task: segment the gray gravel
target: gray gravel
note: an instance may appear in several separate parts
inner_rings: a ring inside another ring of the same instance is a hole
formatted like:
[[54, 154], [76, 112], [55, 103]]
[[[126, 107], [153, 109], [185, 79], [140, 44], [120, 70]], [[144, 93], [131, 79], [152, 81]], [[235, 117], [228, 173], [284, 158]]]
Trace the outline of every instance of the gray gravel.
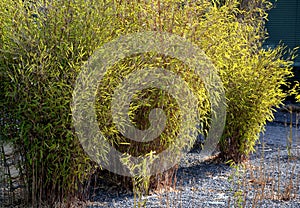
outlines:
[[[212, 160], [202, 162], [197, 151], [189, 153], [181, 163], [177, 175], [177, 184], [175, 190], [153, 193], [147, 197], [146, 207], [192, 207], [238, 207], [238, 200], [243, 207], [273, 207], [296, 208], [300, 208], [300, 140], [298, 135], [299, 129], [294, 118], [292, 128], [293, 142], [291, 154], [293, 157], [289, 159], [286, 145], [288, 136], [290, 132], [289, 124], [285, 125], [285, 121], [289, 118], [288, 112], [279, 112], [275, 114], [275, 122], [266, 124], [266, 132], [260, 136], [261, 143], [256, 146], [257, 152], [251, 156], [249, 161], [245, 163], [246, 169], [241, 168], [238, 170], [224, 164], [220, 164]], [[103, 189], [98, 190], [89, 203], [89, 207], [114, 207], [121, 208], [134, 207], [134, 203], [133, 194], [129, 191], [117, 189], [109, 193]]]

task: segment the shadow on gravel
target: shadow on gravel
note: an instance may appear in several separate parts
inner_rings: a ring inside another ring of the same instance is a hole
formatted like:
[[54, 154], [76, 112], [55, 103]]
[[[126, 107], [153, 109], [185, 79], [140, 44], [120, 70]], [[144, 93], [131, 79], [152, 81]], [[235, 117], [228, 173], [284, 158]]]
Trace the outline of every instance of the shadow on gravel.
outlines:
[[212, 162], [204, 162], [194, 166], [184, 167], [179, 168], [178, 170], [177, 177], [177, 181], [178, 179], [179, 181], [184, 174], [185, 178], [192, 178], [204, 180], [209, 178], [219, 176], [217, 175], [222, 175], [231, 171], [231, 169], [228, 165], [224, 164], [220, 164]]

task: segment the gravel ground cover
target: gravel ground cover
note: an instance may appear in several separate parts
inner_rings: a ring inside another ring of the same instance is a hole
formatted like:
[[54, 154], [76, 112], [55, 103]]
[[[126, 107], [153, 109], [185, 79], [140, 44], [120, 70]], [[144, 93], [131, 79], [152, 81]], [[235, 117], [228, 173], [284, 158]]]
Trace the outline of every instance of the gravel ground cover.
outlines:
[[[198, 163], [197, 153], [192, 153], [188, 155], [189, 163], [182, 163], [178, 171], [177, 176], [178, 180], [176, 189], [172, 191], [163, 193], [153, 193], [147, 197], [147, 207], [237, 207], [238, 197], [234, 195], [240, 190], [242, 191], [241, 196], [243, 207], [271, 207], [283, 207], [296, 208], [300, 207], [299, 187], [300, 157], [293, 160], [288, 161], [287, 153], [285, 149], [281, 149], [279, 154], [277, 149], [273, 151], [273, 146], [265, 146], [266, 151], [263, 164], [265, 169], [262, 174], [256, 171], [261, 165], [261, 157], [257, 157], [253, 155], [247, 164], [252, 166], [253, 173], [249, 170], [241, 170], [240, 176], [234, 175], [235, 169], [227, 165], [215, 163], [214, 161], [209, 161]], [[134, 207], [134, 202], [132, 193], [124, 193], [121, 192], [108, 194], [105, 192], [98, 192], [89, 207]], [[294, 186], [291, 191], [292, 195], [296, 194], [295, 198], [287, 199], [282, 198], [287, 184], [292, 176]], [[265, 199], [260, 200], [254, 198], [261, 196], [262, 189], [260, 184], [263, 177], [267, 184], [264, 189], [265, 195]], [[278, 181], [278, 177], [282, 178], [279, 183], [281, 196], [277, 191]], [[272, 176], [273, 183], [267, 181], [267, 176]], [[277, 166], [278, 156], [280, 160], [280, 167], [278, 171]]]
[[[267, 207], [300, 208], [300, 140], [298, 136], [299, 129], [296, 120], [296, 116], [292, 121], [292, 125], [291, 129], [286, 121], [289, 117], [289, 112], [279, 111], [275, 114], [275, 122], [266, 124], [266, 132], [260, 136], [261, 143], [256, 146], [257, 150], [244, 165], [244, 167], [234, 168], [225, 164], [221, 164], [214, 160], [203, 160], [197, 151], [191, 151], [181, 162], [177, 174], [177, 181], [175, 189], [153, 193], [146, 197], [147, 199], [146, 207], [156, 208], [157, 207], [196, 207]], [[134, 207], [134, 201], [133, 194], [127, 190], [123, 190], [118, 187], [110, 187], [108, 192], [105, 188], [97, 190], [88, 205], [89, 208], [104, 207], [114, 207], [121, 208]], [[288, 157], [288, 152], [286, 147], [287, 139], [290, 134], [294, 135], [290, 157]]]

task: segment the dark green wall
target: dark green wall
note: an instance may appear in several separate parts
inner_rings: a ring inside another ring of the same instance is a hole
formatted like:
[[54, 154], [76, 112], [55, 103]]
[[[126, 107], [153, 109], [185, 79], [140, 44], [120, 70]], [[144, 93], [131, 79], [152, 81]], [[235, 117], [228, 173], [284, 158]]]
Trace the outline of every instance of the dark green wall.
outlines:
[[[290, 48], [293, 48], [300, 45], [300, 0], [281, 0], [275, 1], [273, 0], [275, 8], [269, 11], [269, 15], [268, 19], [269, 19], [266, 26], [269, 34], [269, 38], [266, 43], [266, 45], [273, 46], [277, 45], [281, 40], [285, 44]], [[300, 66], [300, 49], [298, 52], [298, 57], [295, 64], [296, 66]]]

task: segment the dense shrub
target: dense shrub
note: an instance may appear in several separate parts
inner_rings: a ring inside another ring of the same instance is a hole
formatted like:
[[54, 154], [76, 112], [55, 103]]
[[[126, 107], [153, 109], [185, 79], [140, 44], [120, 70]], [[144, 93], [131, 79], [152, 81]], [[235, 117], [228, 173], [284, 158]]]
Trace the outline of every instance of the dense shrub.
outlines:
[[267, 15], [266, 11], [271, 8], [271, 4], [267, 1], [252, 1], [259, 7], [254, 7], [250, 6], [244, 10], [240, 10], [236, 1], [232, 1], [217, 9], [212, 10], [208, 19], [209, 25], [204, 33], [208, 36], [217, 38], [211, 38], [207, 41], [200, 38], [200, 44], [210, 58], [218, 69], [224, 85], [226, 89], [227, 105], [227, 114], [225, 130], [222, 138], [220, 142], [220, 148], [222, 155], [225, 159], [231, 159], [237, 162], [243, 161], [253, 151], [260, 132], [263, 131], [266, 121], [271, 121], [273, 118], [273, 110], [280, 105], [287, 95], [282, 89], [282, 85], [288, 85], [287, 79], [292, 76], [291, 67], [292, 61], [290, 61], [291, 55], [288, 60], [283, 58], [284, 53], [288, 53], [282, 45], [274, 49], [267, 49], [263, 48], [263, 41], [266, 39], [267, 35], [264, 25], [267, 20]]
[[[2, 134], [10, 139], [23, 156], [25, 178], [31, 201], [55, 200], [76, 195], [85, 191], [84, 185], [95, 169], [95, 165], [83, 151], [75, 135], [71, 120], [71, 107], [72, 93], [76, 78], [82, 66], [98, 47], [120, 35], [152, 30], [176, 34], [192, 42], [205, 51], [216, 67], [225, 87], [227, 102], [227, 114], [225, 130], [220, 142], [220, 149], [224, 158], [240, 161], [246, 158], [251, 151], [266, 121], [272, 119], [272, 108], [278, 106], [286, 95], [280, 88], [292, 74], [289, 61], [282, 59], [283, 48], [279, 47], [275, 49], [263, 49], [262, 43], [266, 37], [264, 26], [268, 2], [263, 0], [259, 3], [264, 6], [241, 11], [236, 0], [228, 1], [222, 6], [208, 0], [178, 2], [174, 0], [158, 1], [107, 1], [87, 0], [65, 1], [46, 1], [33, 3], [29, 1], [13, 1], [5, 0], [0, 2], [1, 44], [1, 90], [0, 95], [5, 121], [1, 127]], [[174, 140], [180, 128], [180, 118], [176, 101], [169, 95], [158, 89], [147, 89], [138, 93], [130, 106], [130, 118], [137, 128], [145, 129], [149, 126], [148, 117], [150, 110], [154, 107], [162, 107], [169, 117], [164, 133], [151, 143], [142, 144], [130, 141], [118, 133], [111, 120], [110, 109], [111, 94], [120, 81], [118, 79], [143, 66], [164, 68], [180, 74], [203, 101], [198, 107], [203, 123], [210, 119], [206, 115], [211, 115], [209, 102], [201, 80], [196, 79], [187, 67], [178, 60], [158, 54], [139, 54], [127, 58], [114, 65], [103, 79], [97, 91], [98, 99], [96, 105], [99, 127], [108, 138], [120, 151], [137, 156], [146, 154], [151, 150], [159, 152], [165, 149]]]
[[[52, 203], [76, 196], [83, 197], [87, 190], [87, 181], [97, 167], [84, 152], [77, 139], [72, 124], [71, 109], [72, 93], [76, 78], [80, 71], [82, 66], [98, 47], [120, 35], [151, 29], [153, 22], [144, 27], [140, 21], [148, 19], [147, 12], [152, 12], [151, 6], [147, 4], [148, 11], [143, 9], [143, 4], [137, 4], [130, 1], [115, 3], [108, 1], [58, 1], [34, 2], [20, 0], [15, 2], [9, 1], [1, 1], [1, 74], [2, 78], [1, 104], [5, 120], [1, 125], [1, 134], [12, 142], [15, 148], [22, 156], [21, 172], [28, 192], [28, 198], [31, 203], [36, 204], [45, 201]], [[208, 111], [209, 104], [205, 99], [206, 93], [201, 80], [193, 77], [190, 71], [184, 64], [177, 60], [157, 54], [148, 54], [142, 58], [138, 55], [116, 64], [104, 79], [98, 90], [99, 99], [97, 106], [99, 124], [103, 132], [120, 151], [136, 155], [145, 154], [151, 150], [160, 152], [169, 146], [177, 135], [180, 123], [180, 113], [173, 98], [159, 89], [147, 89], [137, 94], [130, 107], [132, 111], [131, 119], [139, 129], [147, 128], [149, 122], [145, 118], [153, 107], [162, 107], [170, 117], [163, 135], [150, 144], [141, 144], [132, 142], [131, 148], [127, 148], [126, 141], [115, 129], [114, 125], [110, 122], [109, 102], [114, 88], [119, 81], [119, 75], [125, 75], [131, 72], [136, 63], [143, 64], [149, 67], [165, 67], [183, 76], [199, 98], [199, 110], [201, 115], [205, 115]], [[98, 152], [105, 155], [105, 149]], [[193, 137], [187, 144], [192, 145]]]
[[216, 67], [223, 82], [226, 91], [227, 105], [227, 114], [225, 130], [220, 142], [220, 148], [222, 155], [225, 159], [232, 159], [238, 162], [244, 160], [253, 149], [256, 142], [267, 121], [273, 119], [272, 110], [279, 106], [287, 95], [281, 87], [288, 84], [287, 79], [294, 75], [291, 71], [292, 57], [288, 55], [289, 58], [283, 58], [284, 53], [288, 53], [282, 45], [272, 49], [263, 47], [264, 40], [268, 37], [265, 25], [267, 18], [267, 12], [272, 6], [270, 2], [265, 0], [235, 0], [218, 2], [220, 1], [186, 1], [182, 3], [175, 1], [158, 1], [151, 4], [141, 1], [121, 4], [122, 20], [123, 28], [130, 28], [130, 31], [151, 30], [170, 32], [184, 37], [197, 45], [206, 52]]
[[75, 195], [83, 197], [86, 190], [83, 183], [95, 170], [94, 165], [82, 149], [75, 135], [72, 125], [70, 107], [74, 82], [83, 63], [93, 52], [95, 48], [112, 38], [114, 30], [110, 28], [109, 19], [112, 6], [109, 1], [35, 1], [37, 2], [19, 0], [15, 1], [5, 0], [0, 2], [1, 48], [1, 105], [5, 121], [1, 128], [2, 136], [13, 142], [14, 146], [22, 155], [23, 164], [21, 172], [28, 191], [28, 200], [35, 204], [44, 200], [50, 202], [66, 199]]

